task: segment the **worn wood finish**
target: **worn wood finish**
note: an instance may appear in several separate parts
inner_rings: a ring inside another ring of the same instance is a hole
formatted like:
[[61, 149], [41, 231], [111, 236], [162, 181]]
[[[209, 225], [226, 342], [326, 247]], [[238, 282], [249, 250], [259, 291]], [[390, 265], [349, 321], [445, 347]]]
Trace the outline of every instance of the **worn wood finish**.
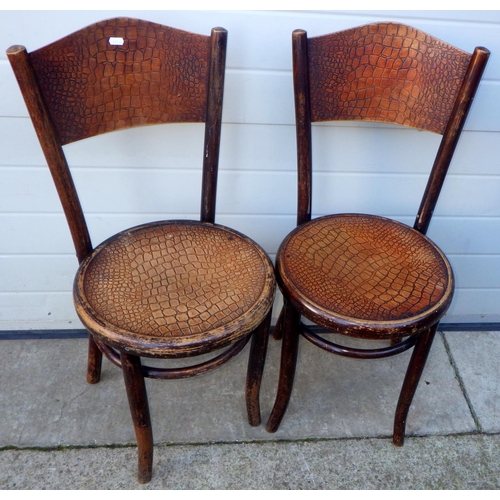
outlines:
[[451, 266], [441, 250], [430, 240], [417, 231], [401, 223], [382, 217], [360, 214], [339, 214], [317, 218], [300, 226], [289, 234], [279, 249], [276, 268], [282, 291], [290, 298], [297, 309], [315, 323], [338, 333], [349, 332], [350, 336], [362, 338], [391, 338], [397, 332], [415, 333], [431, 325], [448, 309], [453, 295], [454, 283]]
[[[444, 253], [425, 235], [458, 140], [489, 55], [488, 49], [477, 47], [472, 55], [411, 27], [396, 23], [376, 23], [309, 39], [305, 30], [296, 30], [292, 36], [298, 163], [298, 226], [282, 242], [276, 258], [277, 279], [286, 302], [275, 337], [283, 336], [282, 358], [277, 398], [267, 426], [270, 433], [277, 430], [290, 399], [297, 356], [299, 333], [319, 347], [333, 353], [363, 359], [379, 358], [397, 354], [415, 346], [407, 371], [395, 417], [394, 444], [402, 445], [407, 414], [427, 358], [438, 323], [450, 305], [454, 289], [453, 271]], [[383, 122], [426, 130], [443, 136], [422, 201], [414, 228], [376, 215], [356, 214], [334, 214], [311, 220], [312, 181], [311, 122], [330, 120], [362, 120]], [[301, 324], [300, 315], [329, 331], [368, 340], [389, 339], [391, 346], [377, 349], [355, 349], [330, 342]]]
[[301, 334], [308, 340], [315, 345], [328, 352], [346, 357], [361, 359], [377, 359], [390, 356], [404, 352], [415, 345], [418, 335], [412, 335], [404, 340], [400, 338], [393, 342], [391, 341], [389, 346], [370, 349], [364, 348], [356, 348], [338, 344], [326, 339], [325, 336], [313, 331], [308, 325], [301, 324]]
[[281, 358], [278, 389], [275, 403], [266, 425], [266, 431], [273, 433], [277, 431], [287, 409], [291, 396], [295, 375], [298, 356], [298, 351], [300, 331], [300, 315], [294, 307], [285, 299], [283, 307], [282, 321], [283, 321], [282, 329], [283, 333]]
[[[92, 244], [87, 226], [73, 180], [53, 122], [50, 113], [38, 84], [36, 75], [25, 47], [19, 46], [12, 46], [6, 51], [13, 69], [44, 154], [63, 207], [73, 241], [78, 261], [81, 262], [92, 251]], [[87, 379], [88, 383], [97, 383], [100, 378], [102, 355], [97, 347], [93, 338], [89, 334]]]
[[442, 139], [414, 224], [414, 228], [426, 235], [428, 228], [449, 167], [467, 117], [489, 56], [489, 51], [482, 47], [476, 47], [472, 56], [461, 86]]
[[397, 446], [402, 446], [404, 443], [405, 429], [408, 412], [422, 374], [437, 330], [438, 323], [420, 334], [413, 350], [397, 405], [394, 422], [393, 443]]
[[285, 309], [283, 306], [272, 332], [272, 337], [276, 340], [281, 340], [283, 336], [283, 325], [284, 319]]
[[295, 108], [298, 163], [298, 202], [297, 225], [301, 225], [311, 219], [312, 192], [312, 153], [310, 91], [309, 79], [308, 50], [307, 37], [305, 32], [301, 30], [296, 30], [292, 35], [292, 48], [294, 75], [294, 93], [296, 105]]
[[[89, 332], [88, 383], [97, 383], [100, 377], [102, 353], [122, 369], [139, 446], [139, 481], [150, 481], [152, 468], [152, 435], [144, 377], [172, 379], [194, 376], [215, 369], [239, 353], [250, 339], [254, 338], [249, 363], [246, 396], [249, 422], [254, 426], [260, 419], [259, 395], [275, 287], [274, 271], [270, 259], [255, 242], [237, 231], [215, 224], [216, 192], [221, 128], [227, 33], [223, 28], [214, 28], [208, 37], [136, 19], [116, 18], [94, 24], [30, 53], [22, 46], [13, 46], [7, 51], [55, 183], [71, 232], [80, 266], [74, 281], [74, 300], [77, 313]], [[203, 151], [200, 221], [156, 221], [121, 232], [93, 249], [83, 213], [63, 149], [64, 145], [113, 131], [143, 125], [164, 124], [177, 122], [205, 122], [205, 139]], [[180, 368], [157, 368], [141, 364], [140, 357], [169, 358], [190, 357], [222, 350], [227, 349], [210, 360]]]
[[152, 476], [153, 454], [154, 453], [152, 428], [146, 387], [141, 368], [141, 361], [139, 357], [129, 354], [125, 352], [121, 352], [121, 361], [126, 390], [137, 441], [138, 449], [138, 479], [140, 483], [146, 483], [150, 481]]
[[248, 369], [247, 370], [246, 395], [246, 399], [250, 425], [257, 426], [261, 424], [260, 400], [259, 396], [264, 367], [266, 358], [269, 336], [269, 332], [272, 316], [272, 311], [270, 310], [266, 319], [260, 326], [252, 337], [252, 341], [250, 349]]
[[92, 334], [89, 334], [88, 348], [87, 369], [87, 373], [86, 378], [88, 383], [93, 384], [98, 383], [100, 380], [102, 365], [102, 358], [103, 354], [96, 342], [96, 341]]
[[219, 156], [219, 149], [222, 119], [222, 103], [224, 82], [227, 36], [227, 31], [216, 27], [212, 34], [208, 89], [204, 146], [202, 188], [201, 221], [214, 223], [215, 219], [217, 179]]
[[240, 340], [257, 328], [272, 306], [273, 272], [268, 256], [248, 238], [226, 227], [194, 221], [164, 221], [139, 226], [118, 234], [98, 246], [80, 267], [75, 279], [74, 297], [77, 314], [91, 332], [105, 343], [119, 349], [127, 348], [130, 352], [149, 357], [172, 357], [203, 354], [229, 345]]
[[53, 119], [42, 92], [38, 84], [38, 80], [29, 54], [24, 46], [13, 46], [6, 50], [36, 132], [51, 173], [66, 216], [73, 240], [79, 263], [92, 251], [92, 244], [76, 189], [65, 157]]

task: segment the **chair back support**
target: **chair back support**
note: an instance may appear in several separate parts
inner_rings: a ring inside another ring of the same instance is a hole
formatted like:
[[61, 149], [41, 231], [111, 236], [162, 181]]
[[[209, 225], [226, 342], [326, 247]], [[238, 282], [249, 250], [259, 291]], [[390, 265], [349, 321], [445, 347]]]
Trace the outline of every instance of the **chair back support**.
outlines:
[[311, 123], [320, 121], [351, 120], [374, 121], [406, 126], [441, 134], [443, 139], [436, 158], [414, 227], [423, 233], [426, 231], [468, 111], [489, 55], [489, 50], [477, 47], [472, 55], [439, 40], [417, 29], [396, 23], [383, 22], [366, 25], [327, 35], [309, 38], [304, 30], [296, 30], [293, 34], [293, 53], [299, 175], [299, 198], [298, 225], [311, 219]]
[[29, 54], [23, 46], [13, 46], [7, 52], [52, 174], [70, 227], [78, 257], [80, 261], [93, 249], [80, 204], [62, 148], [66, 144], [108, 132], [143, 125], [179, 122], [205, 122], [205, 144], [203, 154], [203, 182], [200, 220], [214, 223], [227, 33], [223, 28], [214, 28], [210, 36], [199, 35], [137, 19], [116, 18], [93, 24]]

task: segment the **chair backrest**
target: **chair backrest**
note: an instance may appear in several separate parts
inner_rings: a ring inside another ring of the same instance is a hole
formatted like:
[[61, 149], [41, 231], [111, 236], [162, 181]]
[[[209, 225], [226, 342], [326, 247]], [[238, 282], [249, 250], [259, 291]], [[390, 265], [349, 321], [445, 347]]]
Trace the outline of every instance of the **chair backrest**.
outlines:
[[227, 36], [226, 29], [214, 28], [210, 36], [199, 35], [141, 20], [128, 18], [115, 18], [93, 24], [29, 54], [24, 46], [11, 46], [7, 52], [58, 191], [80, 262], [92, 249], [89, 233], [62, 146], [83, 139], [108, 132], [143, 125], [182, 122], [205, 122], [205, 134], [201, 212], [200, 219], [205, 222], [214, 222]]
[[489, 56], [489, 50], [477, 46], [473, 54], [460, 50], [417, 29], [397, 23], [382, 22], [362, 26], [331, 34], [309, 38], [304, 30], [295, 30], [292, 39], [299, 178], [298, 225], [311, 219], [312, 174], [311, 143], [311, 122], [337, 120], [356, 120], [375, 121], [407, 126], [437, 133], [443, 136], [416, 219], [414, 227], [425, 234], [468, 112]]

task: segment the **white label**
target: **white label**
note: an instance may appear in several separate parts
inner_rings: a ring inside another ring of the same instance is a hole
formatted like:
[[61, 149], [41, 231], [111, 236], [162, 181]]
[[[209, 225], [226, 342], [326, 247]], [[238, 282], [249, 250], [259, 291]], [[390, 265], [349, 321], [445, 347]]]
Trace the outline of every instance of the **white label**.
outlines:
[[120, 37], [110, 37], [109, 40], [110, 45], [123, 45], [124, 43], [124, 39]]

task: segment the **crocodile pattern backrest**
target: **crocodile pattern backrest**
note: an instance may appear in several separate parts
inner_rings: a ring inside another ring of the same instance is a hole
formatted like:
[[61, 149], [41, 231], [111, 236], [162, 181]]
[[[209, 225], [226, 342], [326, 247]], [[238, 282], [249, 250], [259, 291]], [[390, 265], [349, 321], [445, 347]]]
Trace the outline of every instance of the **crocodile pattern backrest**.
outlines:
[[309, 71], [312, 121], [349, 120], [363, 120], [385, 122], [408, 126], [443, 134], [472, 55], [443, 42], [417, 29], [396, 23], [375, 23], [331, 34], [308, 39]]
[[51, 112], [52, 119], [63, 145], [110, 131], [141, 125], [174, 122], [201, 122], [205, 120], [208, 70], [210, 47], [210, 37], [186, 32], [154, 23], [128, 18], [116, 18], [93, 24], [43, 48], [32, 52], [30, 56], [43, 95]]

